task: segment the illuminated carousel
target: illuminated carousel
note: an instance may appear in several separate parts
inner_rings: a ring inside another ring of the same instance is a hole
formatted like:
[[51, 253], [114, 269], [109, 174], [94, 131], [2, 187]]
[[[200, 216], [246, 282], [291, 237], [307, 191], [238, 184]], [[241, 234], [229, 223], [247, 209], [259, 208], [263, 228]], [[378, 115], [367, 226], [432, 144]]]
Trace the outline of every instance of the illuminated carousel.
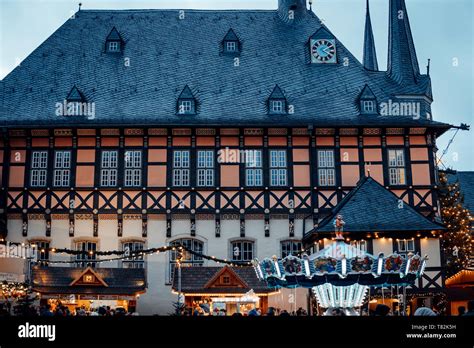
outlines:
[[355, 308], [361, 308], [366, 301], [371, 288], [382, 289], [395, 287], [404, 291], [408, 285], [412, 285], [416, 279], [422, 276], [426, 266], [427, 257], [422, 257], [416, 254], [409, 254], [405, 257], [396, 253], [386, 256], [380, 253], [377, 257], [362, 251], [344, 242], [339, 236], [334, 243], [322, 250], [309, 256], [305, 254], [301, 257], [289, 256], [279, 260], [275, 257], [267, 258], [262, 261], [254, 260], [253, 264], [259, 279], [267, 282], [269, 287], [278, 288], [293, 288], [298, 287], [311, 288], [317, 300], [319, 307], [325, 309], [344, 308], [348, 314], [355, 314]]

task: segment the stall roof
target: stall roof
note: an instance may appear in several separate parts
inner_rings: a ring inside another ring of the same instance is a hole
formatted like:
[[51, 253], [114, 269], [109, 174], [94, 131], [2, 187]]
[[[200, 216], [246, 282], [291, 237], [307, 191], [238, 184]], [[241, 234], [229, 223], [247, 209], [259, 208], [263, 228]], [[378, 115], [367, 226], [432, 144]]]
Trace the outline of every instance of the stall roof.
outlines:
[[[185, 294], [196, 294], [200, 293], [213, 294], [244, 294], [253, 289], [256, 294], [267, 293], [274, 291], [274, 289], [268, 287], [265, 282], [258, 280], [255, 271], [252, 267], [241, 267], [233, 268], [226, 266], [224, 267], [185, 267], [181, 268], [181, 291]], [[227, 275], [231, 278], [231, 282], [228, 286], [217, 284], [220, 275], [223, 276]], [[178, 292], [178, 274], [176, 268], [173, 279], [173, 290]]]
[[[34, 290], [44, 294], [95, 294], [118, 295], [133, 295], [137, 293], [144, 292], [146, 287], [145, 273], [145, 269], [103, 268], [80, 268], [58, 267], [43, 267], [35, 266], [32, 272], [32, 282]], [[86, 275], [93, 275], [91, 284], [84, 283], [80, 278]]]

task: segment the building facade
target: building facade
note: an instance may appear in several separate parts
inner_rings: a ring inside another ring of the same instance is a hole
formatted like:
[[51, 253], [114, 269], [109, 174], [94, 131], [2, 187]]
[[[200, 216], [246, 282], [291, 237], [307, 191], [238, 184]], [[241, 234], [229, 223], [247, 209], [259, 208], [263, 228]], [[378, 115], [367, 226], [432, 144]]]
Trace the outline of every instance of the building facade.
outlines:
[[[260, 11], [132, 10], [79, 10], [1, 82], [0, 143], [1, 206], [6, 240], [38, 244], [42, 250], [40, 257], [50, 267], [103, 267], [146, 268], [146, 292], [136, 299], [139, 314], [169, 314], [176, 299], [172, 286], [175, 263], [173, 253], [162, 253], [121, 261], [94, 264], [96, 250], [137, 250], [182, 243], [196, 252], [234, 261], [248, 261], [273, 255], [282, 257], [310, 246], [316, 248], [332, 242], [330, 236], [318, 237], [318, 226], [366, 176], [434, 226], [432, 231], [401, 227], [386, 233], [377, 226], [363, 233], [345, 235], [356, 245], [372, 252], [417, 252], [430, 255], [429, 270], [414, 292], [442, 291], [444, 279], [439, 241], [437, 196], [436, 139], [452, 126], [434, 121], [431, 115], [431, 77], [420, 72], [404, 0], [389, 0], [389, 71], [379, 71], [368, 7], [363, 62], [359, 62], [317, 17], [304, 0], [279, 0], [277, 10]], [[289, 309], [307, 306], [309, 292], [284, 290], [268, 298], [266, 305]], [[183, 266], [216, 266], [196, 255], [186, 255]], [[72, 255], [49, 252], [49, 248], [85, 250], [90, 254]], [[72, 261], [68, 264], [56, 264], [52, 261]], [[372, 213], [361, 209], [361, 217]]]

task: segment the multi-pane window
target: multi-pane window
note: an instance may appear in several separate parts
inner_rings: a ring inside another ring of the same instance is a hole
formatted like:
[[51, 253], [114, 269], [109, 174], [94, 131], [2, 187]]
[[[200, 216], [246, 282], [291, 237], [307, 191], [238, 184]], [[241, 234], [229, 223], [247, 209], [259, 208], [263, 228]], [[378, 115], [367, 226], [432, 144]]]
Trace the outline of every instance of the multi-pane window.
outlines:
[[286, 150], [270, 150], [270, 186], [287, 186], [287, 165]]
[[254, 242], [250, 241], [244, 241], [238, 240], [240, 241], [235, 241], [231, 243], [231, 259], [234, 261], [249, 261], [253, 260], [254, 256]]
[[79, 267], [89, 267], [87, 266], [95, 267], [96, 254], [97, 246], [95, 242], [84, 241], [82, 242], [77, 242], [75, 245], [75, 250], [84, 252], [76, 255], [76, 266]]
[[227, 41], [226, 44], [226, 51], [229, 52], [236, 52], [237, 48], [237, 43], [234, 41]]
[[281, 258], [284, 258], [290, 255], [297, 255], [302, 249], [302, 245], [301, 241], [291, 240], [287, 240], [289, 241], [282, 241], [281, 244]]
[[318, 150], [318, 174], [319, 186], [335, 186], [335, 172], [334, 151], [332, 150]]
[[134, 242], [126, 242], [122, 244], [122, 248], [125, 253], [130, 256], [128, 258], [124, 259], [122, 264], [124, 268], [144, 268], [144, 257], [141, 252], [144, 248], [144, 242], [132, 241]]
[[178, 151], [174, 151], [173, 156], [173, 186], [181, 187], [190, 185], [190, 150], [180, 150]]
[[125, 169], [125, 174], [124, 178], [125, 180], [124, 185], [127, 187], [136, 187], [141, 185], [142, 169], [142, 152], [139, 150], [135, 150], [131, 151], [126, 151], [124, 155]]
[[367, 252], [367, 241], [363, 240], [358, 240], [360, 241], [352, 241], [351, 240], [350, 245], [354, 247], [362, 252]]
[[193, 102], [190, 100], [181, 100], [180, 99], [178, 107], [180, 109], [178, 110], [179, 114], [188, 114], [192, 113], [193, 109], [192, 106]]
[[263, 186], [263, 180], [262, 157], [262, 150], [247, 150], [245, 153], [245, 163], [246, 171], [245, 169], [246, 177], [246, 186]]
[[37, 262], [41, 263], [43, 265], [47, 265], [49, 260], [49, 249], [50, 245], [49, 242], [45, 241], [39, 241], [35, 242], [30, 242], [36, 246], [36, 250]]
[[413, 239], [402, 239], [397, 241], [398, 245], [398, 253], [402, 253], [415, 252], [415, 244]]
[[57, 187], [68, 187], [70, 184], [70, 179], [71, 157], [71, 151], [55, 151], [54, 172], [54, 176], [53, 185]]
[[366, 113], [373, 113], [375, 110], [375, 102], [372, 100], [365, 100], [361, 102], [363, 103], [362, 104], [363, 110]]
[[405, 172], [405, 164], [404, 149], [398, 149], [394, 150], [388, 150], [389, 173], [389, 177], [390, 185], [403, 185], [406, 183]]
[[118, 151], [114, 150], [110, 151], [102, 151], [101, 168], [101, 186], [111, 187], [117, 185], [118, 158]]
[[211, 150], [201, 150], [197, 152], [197, 186], [206, 187], [210, 187], [214, 185], [214, 152]]
[[119, 52], [120, 50], [120, 43], [117, 41], [112, 41], [108, 42], [108, 51], [111, 52]]
[[272, 100], [271, 103], [271, 109], [272, 113], [283, 113], [283, 101], [281, 100]]
[[31, 181], [30, 183], [32, 187], [41, 187], [46, 186], [47, 175], [48, 151], [32, 151], [31, 168]]
[[[204, 245], [201, 241], [194, 239], [179, 239], [170, 243], [171, 246], [177, 246], [181, 245], [195, 253], [184, 251], [182, 253], [182, 258], [180, 263], [181, 267], [190, 267], [201, 266], [204, 264], [204, 260], [201, 255], [194, 254], [194, 253], [203, 254], [203, 249]], [[177, 262], [178, 250], [172, 250], [169, 252], [170, 264], [168, 278], [168, 282], [172, 282], [174, 272]]]

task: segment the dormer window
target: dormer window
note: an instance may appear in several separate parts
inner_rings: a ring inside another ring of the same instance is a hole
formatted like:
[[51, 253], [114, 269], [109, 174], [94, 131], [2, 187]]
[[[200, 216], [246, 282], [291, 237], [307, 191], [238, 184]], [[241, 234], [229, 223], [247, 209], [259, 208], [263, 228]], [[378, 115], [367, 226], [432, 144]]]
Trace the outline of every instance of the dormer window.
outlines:
[[359, 97], [359, 101], [360, 113], [364, 115], [374, 115], [378, 114], [376, 97], [375, 95], [368, 85], [365, 85]]
[[226, 51], [229, 52], [236, 52], [237, 48], [237, 42], [233, 41], [227, 41], [226, 44]]
[[374, 113], [375, 111], [375, 102], [372, 100], [366, 100], [362, 101], [362, 108], [364, 113]]
[[196, 114], [196, 100], [190, 88], [186, 85], [178, 98], [177, 105], [177, 114], [180, 115], [189, 115]]
[[271, 114], [286, 114], [287, 112], [287, 101], [285, 96], [282, 91], [278, 85], [276, 85], [273, 91], [268, 99], [268, 113]]
[[120, 34], [117, 29], [114, 26], [111, 31], [107, 37], [105, 46], [106, 52], [111, 53], [118, 53], [122, 52], [124, 42]]
[[271, 112], [274, 113], [282, 113], [283, 111], [283, 107], [284, 101], [282, 100], [272, 100], [271, 103]]
[[229, 54], [236, 54], [240, 53], [241, 47], [240, 40], [232, 29], [230, 29], [225, 36], [222, 43], [223, 43], [223, 52]]
[[109, 41], [111, 42], [108, 42], [108, 51], [111, 52], [120, 52], [120, 42], [113, 41]]

